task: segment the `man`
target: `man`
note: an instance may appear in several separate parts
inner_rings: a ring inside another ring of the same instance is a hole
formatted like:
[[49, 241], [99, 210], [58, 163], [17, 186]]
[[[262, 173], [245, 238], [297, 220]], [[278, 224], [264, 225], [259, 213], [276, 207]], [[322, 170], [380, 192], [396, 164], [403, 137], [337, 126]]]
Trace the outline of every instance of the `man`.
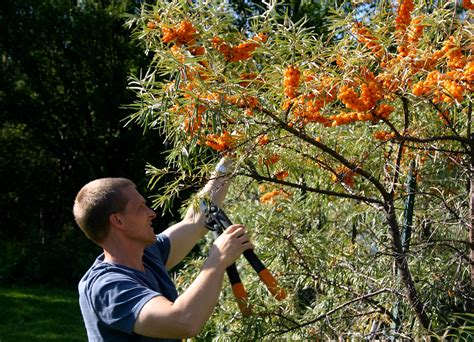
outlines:
[[[103, 248], [103, 252], [79, 282], [80, 306], [90, 341], [148, 341], [181, 339], [197, 335], [209, 318], [217, 302], [222, 285], [226, 268], [230, 265], [247, 249], [254, 248], [242, 225], [232, 225], [214, 241], [208, 256], [194, 282], [179, 297], [167, 271], [180, 262], [208, 231], [204, 226], [205, 215], [199, 209], [189, 208], [183, 220], [158, 235], [154, 234], [151, 224], [156, 215], [146, 204], [144, 198], [140, 195], [131, 181], [123, 178], [105, 178], [92, 181], [84, 186], [77, 195], [73, 211], [77, 223], [87, 236]], [[227, 179], [220, 174], [214, 174], [201, 192], [218, 205], [222, 203], [229, 185]], [[225, 168], [227, 161], [219, 164], [221, 172]]]

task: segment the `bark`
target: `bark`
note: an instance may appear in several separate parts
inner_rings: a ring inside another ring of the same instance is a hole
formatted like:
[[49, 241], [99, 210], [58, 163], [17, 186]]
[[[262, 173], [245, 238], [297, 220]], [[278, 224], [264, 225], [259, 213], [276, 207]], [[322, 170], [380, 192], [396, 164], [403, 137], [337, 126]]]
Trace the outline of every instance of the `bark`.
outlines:
[[469, 237], [470, 259], [470, 269], [471, 289], [471, 293], [474, 293], [474, 147], [474, 134], [471, 134], [470, 166], [470, 187], [469, 191], [470, 201], [470, 208], [469, 231]]
[[407, 296], [410, 304], [415, 313], [416, 316], [422, 326], [429, 331], [431, 325], [431, 321], [427, 314], [421, 301], [417, 290], [414, 283], [408, 263], [407, 254], [404, 252], [399, 225], [395, 213], [395, 208], [392, 200], [386, 204], [385, 209], [387, 217], [387, 222], [390, 228], [392, 239], [392, 247], [396, 265], [403, 283], [407, 291]]

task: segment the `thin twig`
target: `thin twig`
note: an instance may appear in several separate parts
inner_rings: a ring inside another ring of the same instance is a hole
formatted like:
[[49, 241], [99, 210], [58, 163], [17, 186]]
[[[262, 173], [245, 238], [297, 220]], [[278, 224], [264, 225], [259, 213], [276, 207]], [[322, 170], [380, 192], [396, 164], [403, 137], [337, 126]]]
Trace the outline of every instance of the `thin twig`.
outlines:
[[385, 292], [391, 292], [391, 289], [384, 288], [377, 291], [363, 295], [362, 295], [344, 303], [325, 313], [311, 320], [285, 330], [276, 330], [269, 333], [276, 334], [280, 334], [287, 333], [291, 331], [296, 330], [314, 323], [323, 319], [344, 308], [354, 303], [359, 301], [366, 300], [371, 297], [378, 295]]

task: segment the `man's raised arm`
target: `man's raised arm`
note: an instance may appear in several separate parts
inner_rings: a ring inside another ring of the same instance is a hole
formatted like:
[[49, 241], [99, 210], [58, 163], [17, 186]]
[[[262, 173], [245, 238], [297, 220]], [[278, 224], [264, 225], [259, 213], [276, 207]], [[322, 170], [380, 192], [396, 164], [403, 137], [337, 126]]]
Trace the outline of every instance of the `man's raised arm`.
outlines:
[[249, 240], [242, 225], [232, 225], [214, 241], [208, 257], [201, 271], [194, 281], [173, 303], [163, 296], [156, 296], [146, 303], [137, 317], [134, 327], [134, 332], [140, 335], [163, 338], [186, 338], [196, 336], [200, 331], [211, 315], [217, 302], [222, 285], [226, 268], [247, 249], [253, 249], [253, 245]]
[[[183, 220], [165, 230], [164, 234], [168, 236], [170, 240], [170, 253], [166, 265], [167, 269], [170, 269], [179, 263], [191, 250], [195, 245], [208, 231], [204, 226], [205, 214], [201, 208], [197, 208], [190, 206], [187, 211]], [[210, 179], [198, 195], [204, 197], [208, 197], [214, 203], [220, 206], [223, 202], [228, 190], [230, 184], [229, 175], [232, 168], [233, 160], [225, 157], [217, 164], [215, 171], [211, 175]]]

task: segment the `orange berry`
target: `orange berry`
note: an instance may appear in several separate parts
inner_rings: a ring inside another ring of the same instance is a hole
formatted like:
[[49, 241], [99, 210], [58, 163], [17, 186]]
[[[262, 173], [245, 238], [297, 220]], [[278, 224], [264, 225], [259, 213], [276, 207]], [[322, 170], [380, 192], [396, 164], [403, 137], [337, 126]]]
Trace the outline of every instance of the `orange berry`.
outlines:
[[289, 172], [285, 170], [281, 170], [283, 171], [280, 171], [276, 173], [275, 172], [275, 177], [279, 180], [283, 180], [287, 178], [289, 176]]
[[147, 24], [147, 28], [152, 29], [156, 29], [157, 27], [157, 23], [154, 21], [149, 21]]
[[269, 166], [275, 164], [280, 160], [280, 156], [276, 154], [273, 154], [269, 156], [264, 160], [265, 165]]
[[260, 33], [256, 34], [253, 38], [253, 40], [254, 40], [258, 42], [265, 43], [267, 41], [268, 37], [266, 34], [262, 33]]
[[257, 139], [257, 143], [261, 146], [267, 145], [269, 142], [269, 138], [267, 134], [266, 134], [262, 136], [261, 136]]

